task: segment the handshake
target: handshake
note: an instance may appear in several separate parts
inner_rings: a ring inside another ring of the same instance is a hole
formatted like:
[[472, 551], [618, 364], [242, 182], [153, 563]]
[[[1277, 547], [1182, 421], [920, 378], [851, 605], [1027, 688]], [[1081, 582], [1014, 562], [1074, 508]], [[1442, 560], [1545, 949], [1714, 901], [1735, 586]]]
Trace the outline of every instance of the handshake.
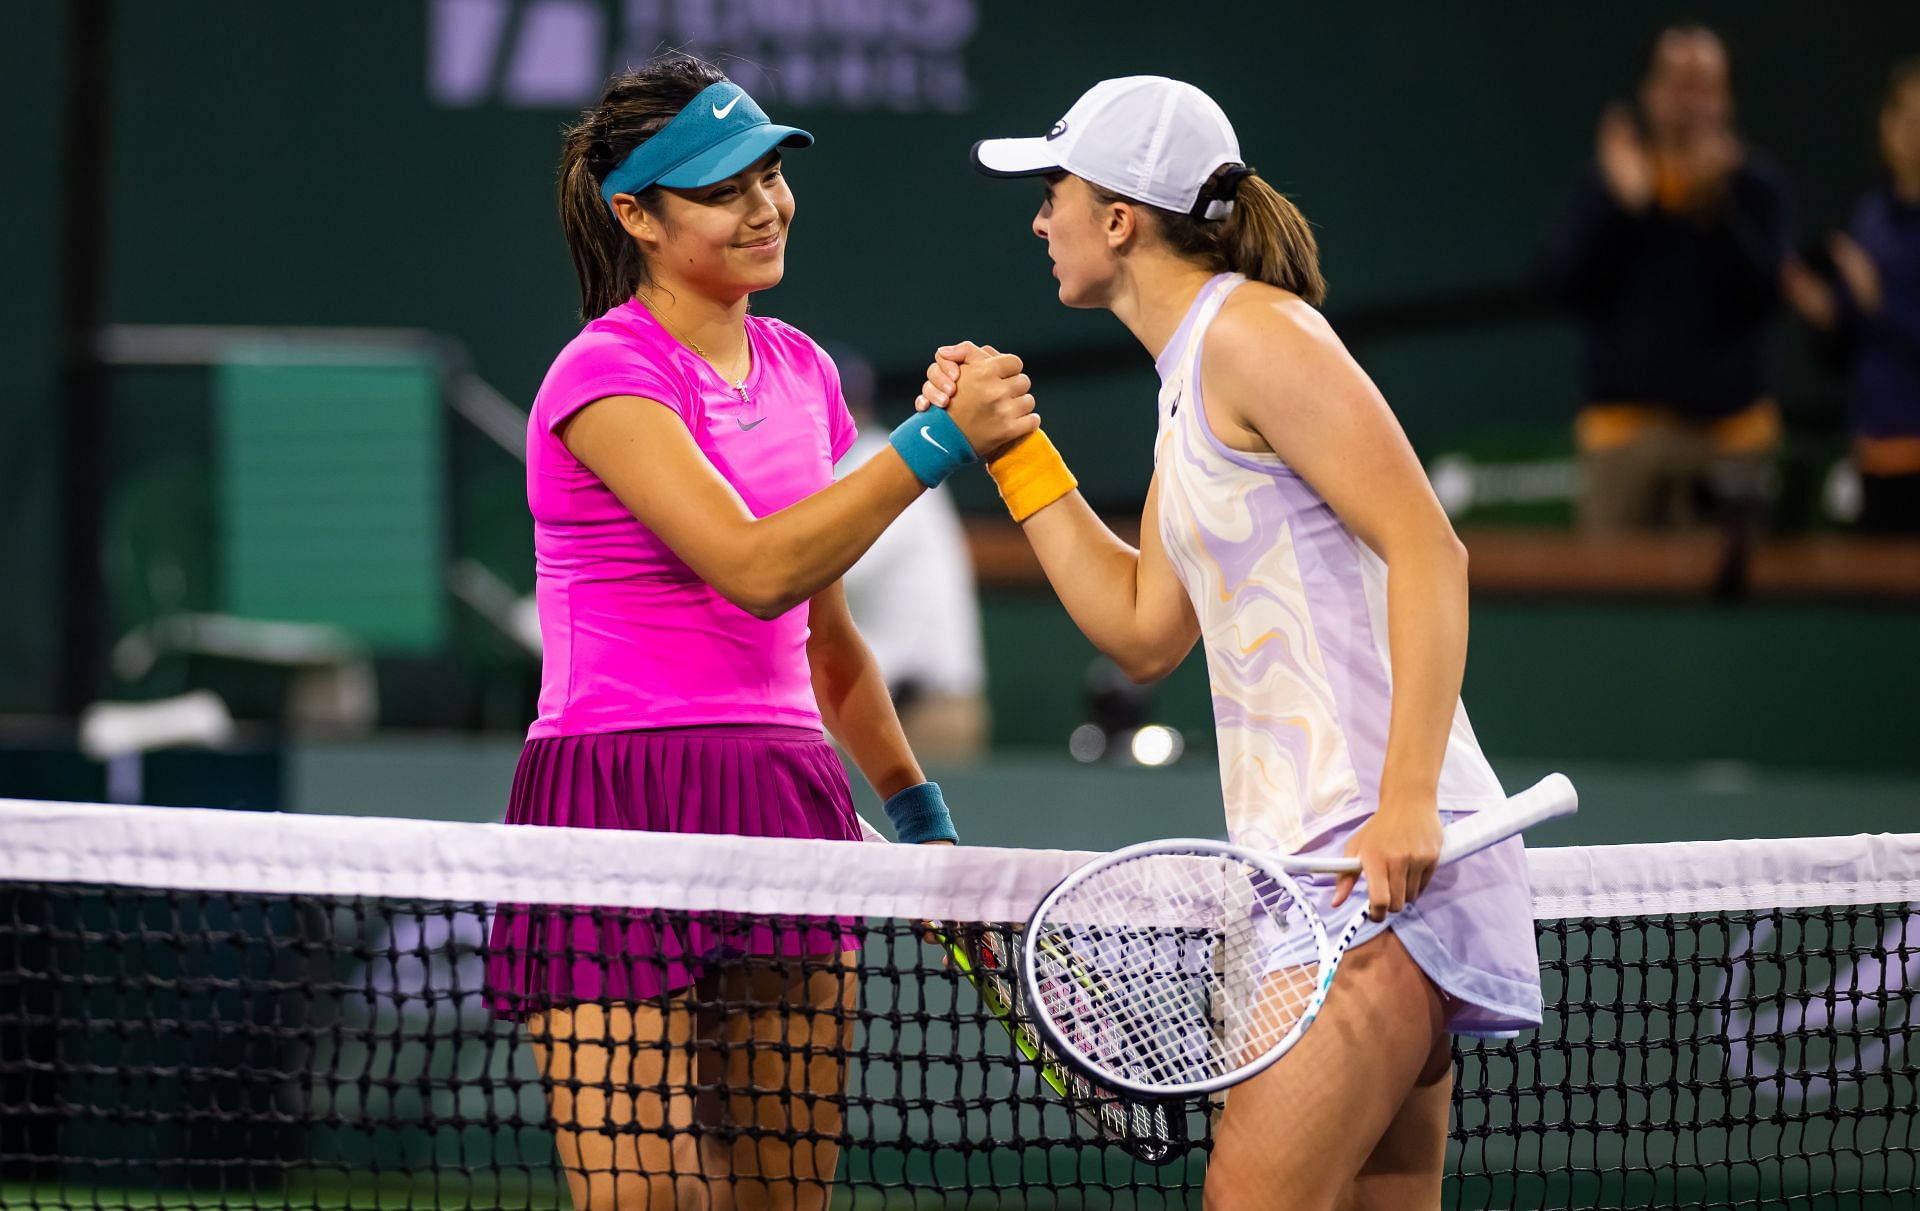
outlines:
[[1029, 377], [1024, 373], [1021, 358], [969, 342], [941, 347], [926, 372], [926, 381], [915, 401], [916, 412], [936, 407], [945, 409], [981, 460], [990, 462], [1040, 427]]
[[[968, 342], [939, 348], [915, 403], [916, 413], [893, 431], [893, 447], [926, 487], [934, 487], [963, 462], [984, 461], [1014, 521], [1021, 522], [1075, 490], [1078, 483], [1040, 426], [1030, 382], [1018, 357]], [[956, 429], [968, 449], [950, 452]], [[923, 442], [937, 448], [942, 457], [932, 457]]]

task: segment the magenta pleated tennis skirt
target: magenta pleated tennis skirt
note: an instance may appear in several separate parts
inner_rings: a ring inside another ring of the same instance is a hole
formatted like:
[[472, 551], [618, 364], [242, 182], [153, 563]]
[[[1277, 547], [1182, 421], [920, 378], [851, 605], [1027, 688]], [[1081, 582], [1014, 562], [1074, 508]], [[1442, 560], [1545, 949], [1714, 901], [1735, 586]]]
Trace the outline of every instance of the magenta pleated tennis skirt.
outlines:
[[[726, 725], [531, 739], [522, 750], [505, 823], [521, 825], [860, 840], [847, 775], [837, 753], [818, 729], [772, 725]], [[497, 907], [486, 966], [486, 1000], [494, 1015], [514, 1019], [548, 1008], [585, 1002], [631, 1002], [667, 996], [694, 983], [709, 967], [755, 955], [801, 958], [859, 948], [852, 922], [653, 909], [511, 904]]]

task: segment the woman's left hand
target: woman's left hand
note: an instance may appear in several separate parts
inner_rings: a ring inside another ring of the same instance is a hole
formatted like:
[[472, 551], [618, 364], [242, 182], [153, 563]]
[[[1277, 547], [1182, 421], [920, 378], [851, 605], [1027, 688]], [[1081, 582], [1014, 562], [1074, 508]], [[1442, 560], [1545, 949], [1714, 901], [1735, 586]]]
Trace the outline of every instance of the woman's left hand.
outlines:
[[1358, 878], [1364, 876], [1368, 884], [1369, 916], [1377, 922], [1411, 904], [1425, 889], [1436, 869], [1443, 836], [1437, 807], [1430, 798], [1423, 803], [1387, 802], [1355, 832], [1344, 852], [1361, 860], [1361, 872], [1339, 875], [1332, 904], [1338, 908], [1351, 893]]
[[935, 359], [926, 369], [926, 379], [915, 401], [915, 411], [924, 411], [931, 407], [948, 407], [958, 384], [962, 365], [977, 357], [994, 356], [998, 352], [991, 346], [980, 346], [969, 341], [942, 347], [936, 351]]

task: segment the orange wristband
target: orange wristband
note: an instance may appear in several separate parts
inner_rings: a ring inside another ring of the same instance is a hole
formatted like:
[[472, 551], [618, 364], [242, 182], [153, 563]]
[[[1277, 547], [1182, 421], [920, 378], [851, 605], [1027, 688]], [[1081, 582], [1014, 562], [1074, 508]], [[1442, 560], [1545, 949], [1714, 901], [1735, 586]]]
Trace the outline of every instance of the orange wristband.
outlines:
[[1044, 432], [1036, 430], [987, 466], [1014, 520], [1022, 523], [1041, 509], [1077, 489], [1077, 480], [1067, 467], [1062, 457]]

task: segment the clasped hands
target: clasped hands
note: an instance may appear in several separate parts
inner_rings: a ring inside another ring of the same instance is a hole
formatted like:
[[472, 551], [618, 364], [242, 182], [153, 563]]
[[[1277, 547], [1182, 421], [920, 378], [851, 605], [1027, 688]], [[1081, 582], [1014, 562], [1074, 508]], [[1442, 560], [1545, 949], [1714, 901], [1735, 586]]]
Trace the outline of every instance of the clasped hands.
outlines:
[[982, 461], [990, 461], [1041, 426], [1029, 380], [1019, 357], [968, 341], [941, 347], [926, 372], [926, 380], [914, 403], [917, 412], [934, 406], [946, 409]]

